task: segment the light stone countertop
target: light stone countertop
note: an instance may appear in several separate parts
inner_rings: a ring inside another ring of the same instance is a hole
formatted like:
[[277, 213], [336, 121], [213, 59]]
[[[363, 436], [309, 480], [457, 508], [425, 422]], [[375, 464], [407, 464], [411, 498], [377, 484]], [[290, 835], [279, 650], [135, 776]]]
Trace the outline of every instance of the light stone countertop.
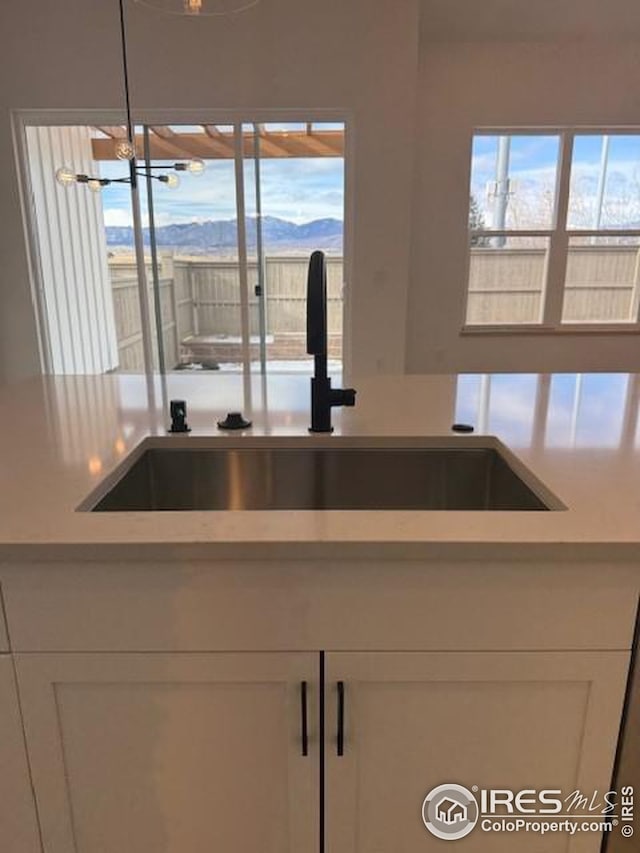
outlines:
[[474, 424], [476, 435], [496, 435], [567, 507], [563, 512], [376, 511], [167, 512], [93, 513], [75, 511], [88, 494], [147, 436], [166, 434], [168, 399], [186, 398], [191, 436], [208, 436], [221, 443], [230, 440], [214, 426], [229, 410], [241, 410], [253, 420], [250, 436], [299, 437], [309, 442], [309, 378], [295, 374], [243, 379], [242, 374], [180, 373], [149, 384], [144, 377], [122, 375], [42, 378], [0, 388], [0, 419], [3, 439], [0, 448], [0, 558], [7, 561], [134, 558], [160, 560], [221, 558], [276, 559], [326, 557], [445, 559], [548, 559], [640, 561], [640, 374], [407, 376], [372, 378], [358, 383], [357, 407], [332, 412], [336, 436], [451, 436], [455, 420]]

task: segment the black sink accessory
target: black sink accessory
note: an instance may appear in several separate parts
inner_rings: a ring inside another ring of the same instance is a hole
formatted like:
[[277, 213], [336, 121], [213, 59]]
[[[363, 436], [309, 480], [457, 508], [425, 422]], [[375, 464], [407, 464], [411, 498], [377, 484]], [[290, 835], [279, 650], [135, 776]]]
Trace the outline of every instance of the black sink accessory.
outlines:
[[217, 424], [218, 428], [222, 430], [240, 430], [249, 428], [252, 424], [251, 420], [246, 420], [240, 412], [229, 412], [224, 421], [218, 421]]
[[168, 430], [169, 433], [183, 433], [190, 432], [190, 428], [188, 425], [186, 420], [187, 412], [186, 402], [183, 400], [172, 400], [170, 403], [170, 410], [171, 424]]

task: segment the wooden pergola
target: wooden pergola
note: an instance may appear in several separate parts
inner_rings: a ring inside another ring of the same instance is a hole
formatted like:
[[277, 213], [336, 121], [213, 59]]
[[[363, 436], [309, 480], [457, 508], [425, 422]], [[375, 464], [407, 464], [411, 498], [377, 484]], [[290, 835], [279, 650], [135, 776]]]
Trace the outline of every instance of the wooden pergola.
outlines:
[[[215, 125], [202, 125], [199, 132], [177, 132], [168, 126], [150, 126], [150, 155], [152, 160], [183, 160], [192, 158], [209, 159], [233, 159], [235, 155], [235, 133], [227, 127], [220, 129]], [[344, 132], [340, 130], [318, 130], [308, 123], [304, 130], [268, 130], [262, 125], [257, 124], [260, 158], [291, 158], [344, 157]], [[92, 140], [93, 158], [97, 160], [116, 160], [115, 147], [117, 141], [127, 137], [125, 126], [100, 126], [95, 128], [105, 136]], [[243, 156], [253, 157], [255, 150], [255, 133], [243, 132]], [[144, 149], [142, 134], [137, 134], [135, 142], [138, 157], [142, 158]]]

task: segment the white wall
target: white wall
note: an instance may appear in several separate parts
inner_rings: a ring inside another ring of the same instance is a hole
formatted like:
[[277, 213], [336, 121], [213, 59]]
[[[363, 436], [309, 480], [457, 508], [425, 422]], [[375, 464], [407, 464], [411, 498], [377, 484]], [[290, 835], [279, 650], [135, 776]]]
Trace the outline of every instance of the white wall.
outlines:
[[88, 127], [26, 127], [27, 146], [37, 235], [40, 274], [44, 299], [43, 322], [50, 372], [56, 374], [103, 373], [118, 367], [118, 354], [101, 194], [92, 192], [84, 185], [59, 186], [54, 175], [61, 164], [80, 174], [97, 175], [100, 169], [92, 158], [91, 137]]
[[640, 370], [640, 349], [636, 335], [592, 334], [461, 335], [466, 284], [468, 247], [467, 226], [471, 140], [476, 126], [640, 125], [640, 51], [635, 41], [488, 42], [436, 42], [425, 18], [422, 27], [417, 102], [417, 140], [411, 278], [408, 304], [406, 372], [491, 371], [574, 371], [603, 369]]
[[[354, 374], [403, 371], [410, 236], [410, 214], [418, 44], [418, 0], [322, 0], [263, 0], [254, 10], [233, 18], [191, 19], [157, 15], [128, 1], [128, 11], [133, 111], [241, 109], [332, 109], [349, 114], [353, 121], [351, 175], [353, 227], [346, 230], [353, 261], [350, 296], [352, 312], [352, 354]], [[63, 4], [51, 4], [49, 0], [32, 0], [27, 4], [3, 4], [5, 41], [0, 78], [0, 157], [12, 162], [8, 109], [120, 108], [122, 101], [116, 0], [68, 0]], [[0, 381], [38, 371], [33, 317], [15, 173], [0, 176], [0, 248], [3, 259], [0, 277]]]
[[11, 109], [93, 108], [100, 106], [118, 110], [122, 100], [118, 52], [117, 4], [100, 0], [67, 0], [62, 4], [35, 0], [28, 3], [0, 3], [0, 32], [2, 36], [2, 50], [0, 54], [0, 160], [3, 164], [0, 178], [0, 383], [39, 373], [40, 368], [34, 307], [30, 288], [29, 267], [20, 203], [12, 133]]

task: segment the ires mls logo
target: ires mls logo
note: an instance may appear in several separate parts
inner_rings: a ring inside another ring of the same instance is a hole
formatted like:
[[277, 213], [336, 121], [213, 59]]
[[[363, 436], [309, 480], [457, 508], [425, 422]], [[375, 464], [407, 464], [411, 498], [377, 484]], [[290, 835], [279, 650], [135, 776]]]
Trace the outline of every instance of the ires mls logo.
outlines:
[[477, 803], [472, 793], [465, 787], [455, 784], [445, 784], [432, 789], [425, 798], [422, 805], [422, 819], [429, 832], [436, 837], [445, 840], [457, 840], [463, 838], [473, 830], [478, 820], [479, 812]]
[[422, 801], [421, 816], [426, 829], [434, 836], [443, 840], [460, 840], [477, 828], [485, 832], [520, 832], [543, 835], [550, 833], [565, 833], [572, 836], [582, 832], [608, 833], [616, 829], [625, 839], [633, 836], [634, 791], [631, 786], [600, 792], [596, 790], [588, 794], [578, 789], [567, 794], [558, 789], [480, 789], [475, 785], [470, 789], [458, 784], [448, 783], [433, 788]]

